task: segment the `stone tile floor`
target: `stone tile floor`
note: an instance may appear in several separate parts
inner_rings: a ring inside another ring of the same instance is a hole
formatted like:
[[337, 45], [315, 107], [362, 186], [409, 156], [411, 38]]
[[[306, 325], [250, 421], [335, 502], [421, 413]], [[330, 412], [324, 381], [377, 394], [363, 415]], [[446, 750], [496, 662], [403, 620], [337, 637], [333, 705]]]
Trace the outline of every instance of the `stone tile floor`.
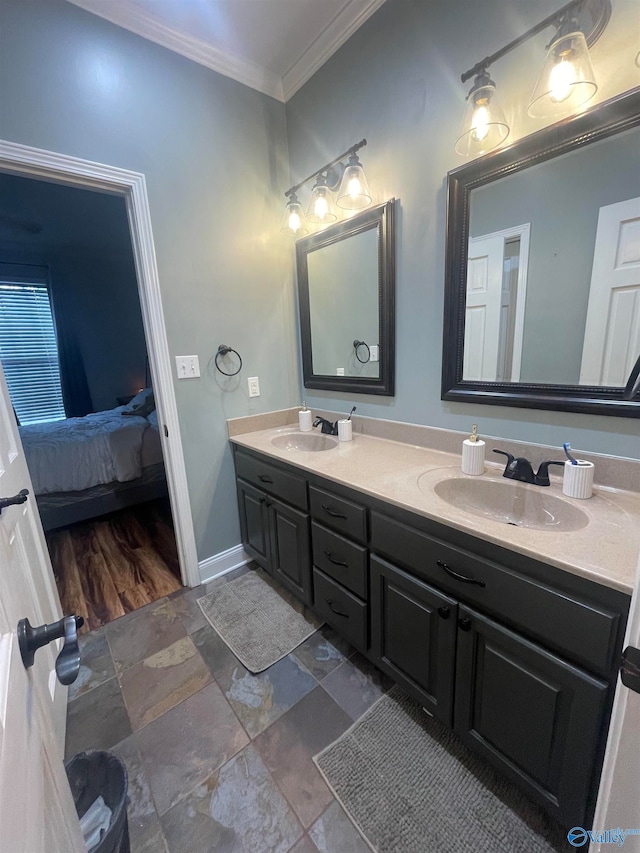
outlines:
[[389, 688], [392, 683], [325, 625], [289, 655], [259, 675], [250, 674], [203, 617], [196, 599], [249, 570], [247, 566], [197, 589], [181, 590], [82, 637], [82, 670], [70, 693], [67, 726], [67, 758], [84, 749], [108, 749], [122, 757], [130, 777], [128, 814], [132, 853], [287, 853], [366, 853], [367, 847], [317, 771], [311, 757], [335, 740]]

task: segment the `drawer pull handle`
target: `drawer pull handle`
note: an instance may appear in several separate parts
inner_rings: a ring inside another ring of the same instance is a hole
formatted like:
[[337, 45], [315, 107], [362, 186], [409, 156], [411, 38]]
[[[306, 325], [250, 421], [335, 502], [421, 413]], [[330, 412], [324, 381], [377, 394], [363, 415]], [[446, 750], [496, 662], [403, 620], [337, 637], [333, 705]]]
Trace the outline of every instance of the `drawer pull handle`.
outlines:
[[346, 515], [338, 511], [333, 509], [325, 504], [322, 504], [322, 508], [331, 516], [337, 518], [343, 519], [347, 519]]
[[438, 612], [439, 616], [443, 619], [448, 619], [450, 615], [450, 608], [445, 606], [441, 606], [443, 607], [438, 608]]
[[328, 560], [333, 564], [338, 566], [347, 567], [348, 569], [348, 563], [337, 559], [332, 555], [330, 551], [325, 550], [324, 553]]
[[485, 583], [483, 580], [463, 575], [456, 572], [450, 568], [447, 564], [440, 560], [436, 561], [437, 566], [441, 568], [452, 577], [462, 582], [479, 585], [481, 587], [485, 587]]
[[342, 617], [349, 618], [349, 614], [339, 610], [334, 607], [332, 599], [325, 599], [326, 602], [330, 609], [333, 613]]
[[460, 629], [464, 631], [470, 631], [472, 624], [471, 619], [467, 618], [460, 618], [458, 624]]
[[267, 475], [261, 474], [257, 476], [259, 480], [264, 483], [273, 484], [273, 479]]

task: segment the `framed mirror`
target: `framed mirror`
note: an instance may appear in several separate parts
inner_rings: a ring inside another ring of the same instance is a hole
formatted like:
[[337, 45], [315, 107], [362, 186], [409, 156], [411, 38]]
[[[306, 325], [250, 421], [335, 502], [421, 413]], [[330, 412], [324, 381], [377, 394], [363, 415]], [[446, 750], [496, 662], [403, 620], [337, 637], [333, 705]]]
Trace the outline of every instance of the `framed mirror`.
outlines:
[[506, 149], [495, 152], [448, 173], [448, 193], [442, 388], [442, 399], [523, 407], [640, 417], [640, 397], [631, 388], [640, 351], [640, 92], [638, 88], [525, 138]]
[[296, 256], [304, 384], [308, 388], [392, 396], [394, 392], [395, 342], [395, 198], [296, 242]]

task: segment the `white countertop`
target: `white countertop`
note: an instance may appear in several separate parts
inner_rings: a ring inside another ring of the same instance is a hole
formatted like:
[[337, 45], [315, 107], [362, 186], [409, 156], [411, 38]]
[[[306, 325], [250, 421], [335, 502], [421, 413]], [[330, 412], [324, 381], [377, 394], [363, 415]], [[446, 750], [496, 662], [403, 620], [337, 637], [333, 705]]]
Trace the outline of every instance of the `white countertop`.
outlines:
[[[288, 450], [274, 446], [272, 439], [287, 432], [297, 432], [297, 426], [265, 429], [233, 436], [230, 440], [235, 444], [264, 454], [410, 511], [628, 594], [632, 592], [640, 549], [640, 494], [595, 486], [593, 498], [586, 500], [571, 499], [562, 495], [562, 479], [553, 477], [550, 488], [517, 483], [517, 487], [556, 496], [577, 507], [588, 516], [589, 522], [584, 528], [568, 532], [515, 526], [459, 509], [439, 497], [432, 489], [439, 481], [453, 477], [465, 478], [460, 469], [460, 456], [417, 446], [355, 433], [352, 442], [338, 442], [336, 448], [319, 452]], [[482, 478], [510, 483], [501, 477], [504, 465], [487, 462]]]

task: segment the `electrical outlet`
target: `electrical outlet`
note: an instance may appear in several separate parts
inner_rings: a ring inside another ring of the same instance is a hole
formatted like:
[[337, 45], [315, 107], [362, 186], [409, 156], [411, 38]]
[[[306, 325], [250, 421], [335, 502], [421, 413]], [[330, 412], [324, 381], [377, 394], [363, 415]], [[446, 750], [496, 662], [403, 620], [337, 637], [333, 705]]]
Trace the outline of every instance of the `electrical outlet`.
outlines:
[[260, 396], [259, 379], [258, 377], [248, 377], [248, 383], [249, 397], [256, 397]]
[[345, 369], [341, 367], [340, 367], [336, 369], [336, 375], [339, 376], [344, 376], [345, 374]]
[[183, 379], [196, 378], [200, 377], [199, 359], [197, 355], [190, 355], [188, 356], [176, 356], [176, 367], [178, 379]]
[[379, 362], [379, 345], [370, 345], [370, 362]]

